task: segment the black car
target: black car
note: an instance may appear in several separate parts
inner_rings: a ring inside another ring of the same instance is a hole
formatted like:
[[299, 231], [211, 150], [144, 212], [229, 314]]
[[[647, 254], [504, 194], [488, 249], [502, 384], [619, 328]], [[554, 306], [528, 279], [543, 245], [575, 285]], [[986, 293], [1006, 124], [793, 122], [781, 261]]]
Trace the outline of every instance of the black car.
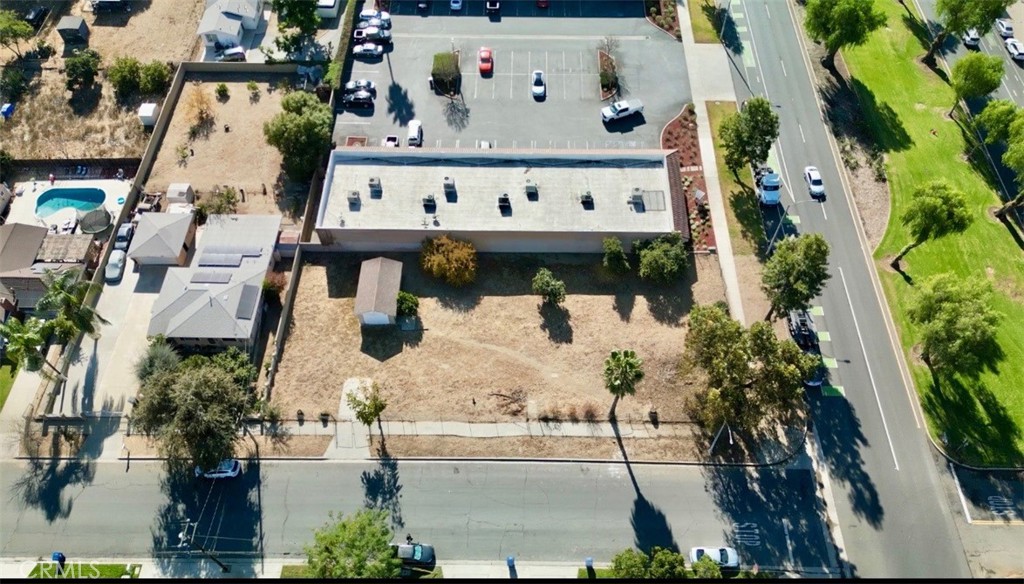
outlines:
[[373, 95], [366, 91], [361, 90], [352, 93], [346, 94], [342, 96], [342, 103], [347, 106], [352, 107], [373, 107]]
[[815, 348], [817, 345], [817, 335], [811, 315], [805, 310], [794, 310], [789, 313], [788, 318], [788, 323], [790, 332], [794, 340], [799, 347], [806, 350]]
[[24, 21], [28, 23], [34, 30], [38, 30], [44, 22], [50, 11], [48, 8], [41, 6], [33, 7], [24, 18]]

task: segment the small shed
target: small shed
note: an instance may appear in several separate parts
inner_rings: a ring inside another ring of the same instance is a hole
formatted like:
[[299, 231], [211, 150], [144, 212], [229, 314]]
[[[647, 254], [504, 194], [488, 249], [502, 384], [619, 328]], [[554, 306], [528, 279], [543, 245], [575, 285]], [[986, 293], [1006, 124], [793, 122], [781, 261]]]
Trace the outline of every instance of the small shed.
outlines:
[[156, 124], [159, 113], [158, 105], [155, 103], [143, 103], [138, 110], [138, 116], [142, 124], [148, 127], [153, 126]]
[[395, 324], [397, 314], [397, 296], [400, 289], [402, 262], [381, 257], [363, 261], [361, 266], [355, 302], [355, 314], [363, 326], [377, 326]]
[[78, 16], [73, 16], [69, 15], [61, 18], [57, 26], [58, 33], [66, 44], [82, 44], [87, 43], [89, 35], [89, 31], [84, 19]]
[[189, 252], [194, 243], [196, 231], [196, 225], [192, 214], [152, 213], [143, 213], [139, 219], [138, 226], [127, 255], [138, 264], [149, 265], [171, 265], [184, 266]]
[[175, 183], [169, 185], [166, 193], [166, 197], [168, 204], [190, 204], [194, 202], [195, 196], [193, 189], [189, 183]]

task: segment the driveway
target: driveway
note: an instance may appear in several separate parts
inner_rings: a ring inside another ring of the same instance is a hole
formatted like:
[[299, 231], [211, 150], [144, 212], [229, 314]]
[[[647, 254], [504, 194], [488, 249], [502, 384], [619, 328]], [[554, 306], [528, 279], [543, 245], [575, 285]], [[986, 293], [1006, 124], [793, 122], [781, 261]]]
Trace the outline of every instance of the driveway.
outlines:
[[[503, 3], [501, 18], [484, 17], [483, 2], [468, 2], [461, 12], [453, 15], [447, 3], [433, 2], [430, 13], [416, 14], [415, 2], [392, 2], [394, 44], [381, 60], [358, 60], [352, 67], [351, 78], [375, 81], [378, 92], [375, 108], [339, 111], [333, 139], [342, 146], [348, 136], [367, 136], [369, 145], [377, 145], [389, 134], [397, 134], [405, 144], [408, 121], [422, 120], [426, 147], [475, 147], [485, 140], [500, 148], [659, 148], [661, 128], [691, 100], [681, 45], [642, 18], [642, 4], [631, 2], [607, 2], [590, 6], [577, 2], [553, 3], [546, 15], [531, 2]], [[619, 46], [615, 53], [624, 97], [641, 98], [646, 106], [643, 115], [604, 126], [598, 110], [607, 104], [600, 99], [597, 48], [604, 37], [615, 37]], [[428, 86], [434, 53], [459, 50], [462, 74], [462, 102], [438, 95]], [[494, 75], [484, 78], [477, 71], [477, 52], [484, 45], [494, 50]], [[535, 100], [530, 93], [531, 72], [542, 69], [547, 78], [547, 99]]]

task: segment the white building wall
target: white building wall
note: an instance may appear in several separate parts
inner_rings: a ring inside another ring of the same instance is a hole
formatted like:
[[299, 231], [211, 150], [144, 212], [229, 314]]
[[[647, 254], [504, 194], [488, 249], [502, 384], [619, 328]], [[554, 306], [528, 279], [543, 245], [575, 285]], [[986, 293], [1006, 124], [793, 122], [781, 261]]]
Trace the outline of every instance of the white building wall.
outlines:
[[360, 315], [361, 322], [363, 325], [370, 326], [379, 326], [392, 324], [387, 314], [378, 312], [368, 312]]
[[491, 253], [603, 253], [603, 240], [610, 236], [618, 236], [622, 241], [624, 248], [629, 251], [634, 240], [653, 239], [664, 233], [621, 233], [599, 232], [563, 233], [537, 232], [469, 232], [445, 231], [438, 229], [425, 229], [421, 231], [399, 230], [386, 230], [368, 231], [339, 228], [318, 228], [316, 230], [322, 244], [329, 246], [340, 251], [367, 252], [415, 252], [420, 250], [424, 239], [447, 234], [454, 238], [471, 241], [478, 252]]

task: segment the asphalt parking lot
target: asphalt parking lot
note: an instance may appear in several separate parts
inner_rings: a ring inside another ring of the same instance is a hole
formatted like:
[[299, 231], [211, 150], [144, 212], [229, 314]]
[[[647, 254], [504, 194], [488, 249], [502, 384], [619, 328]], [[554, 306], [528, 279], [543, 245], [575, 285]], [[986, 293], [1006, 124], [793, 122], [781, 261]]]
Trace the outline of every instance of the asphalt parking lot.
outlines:
[[[432, 2], [429, 13], [417, 12], [414, 0], [402, 0], [391, 4], [394, 44], [380, 59], [355, 61], [350, 79], [368, 79], [378, 84], [375, 108], [338, 111], [333, 139], [341, 146], [349, 136], [366, 136], [370, 145], [378, 145], [386, 135], [398, 135], [405, 146], [408, 121], [422, 120], [426, 147], [471, 148], [486, 140], [498, 148], [562, 148], [585, 149], [659, 147], [661, 129], [690, 99], [681, 44], [643, 19], [641, 2], [552, 2], [547, 10], [537, 8], [533, 2], [502, 2], [501, 18], [485, 16], [483, 2], [467, 2], [461, 12], [453, 14], [447, 2]], [[616, 37], [619, 46], [616, 52], [624, 98], [641, 98], [645, 106], [644, 114], [603, 125], [599, 111], [607, 103], [600, 100], [597, 47], [605, 36]], [[434, 93], [428, 82], [434, 53], [459, 50], [463, 101], [453, 106], [449, 99]], [[484, 45], [494, 51], [494, 75], [482, 78], [477, 69], [477, 51]], [[530, 92], [531, 72], [542, 69], [547, 77], [547, 98], [535, 101]]]

